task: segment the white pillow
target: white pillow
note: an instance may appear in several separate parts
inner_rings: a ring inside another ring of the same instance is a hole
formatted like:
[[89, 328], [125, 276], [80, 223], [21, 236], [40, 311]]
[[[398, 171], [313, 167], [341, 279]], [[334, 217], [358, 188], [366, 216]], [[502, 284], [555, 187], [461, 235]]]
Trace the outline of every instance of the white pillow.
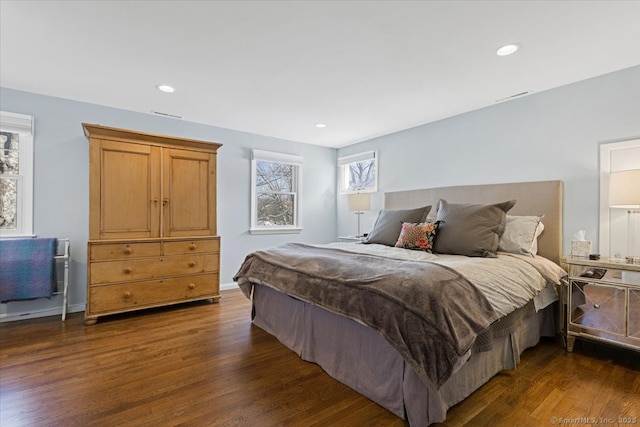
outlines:
[[507, 215], [505, 228], [499, 240], [498, 251], [533, 256], [537, 254], [538, 245], [537, 241], [544, 228], [542, 221], [544, 216], [513, 216]]

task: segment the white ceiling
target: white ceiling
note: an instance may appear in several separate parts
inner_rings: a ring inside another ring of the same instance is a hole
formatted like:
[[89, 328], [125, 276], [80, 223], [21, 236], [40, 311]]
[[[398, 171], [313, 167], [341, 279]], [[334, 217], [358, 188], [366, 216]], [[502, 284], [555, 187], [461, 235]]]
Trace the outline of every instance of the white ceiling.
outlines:
[[[182, 116], [183, 120], [319, 145], [339, 147], [495, 104], [497, 100], [526, 91], [534, 93], [640, 64], [640, 1], [123, 1], [0, 1], [0, 86], [147, 113], [155, 111]], [[521, 49], [510, 57], [497, 57], [495, 50], [506, 43], [520, 43]], [[161, 93], [154, 87], [161, 82], [176, 87], [174, 94]], [[328, 124], [323, 130], [314, 126], [319, 122]]]

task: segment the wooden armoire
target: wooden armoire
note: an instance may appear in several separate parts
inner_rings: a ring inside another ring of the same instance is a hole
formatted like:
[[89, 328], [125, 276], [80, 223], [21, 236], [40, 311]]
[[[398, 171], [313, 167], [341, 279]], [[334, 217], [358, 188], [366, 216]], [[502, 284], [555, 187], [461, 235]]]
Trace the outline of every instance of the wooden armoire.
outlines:
[[87, 298], [85, 320], [86, 325], [94, 324], [100, 316], [153, 307], [205, 299], [219, 300], [219, 272], [220, 240], [216, 233], [216, 154], [221, 144], [139, 132], [83, 123], [83, 128], [90, 145], [90, 207], [87, 276]]

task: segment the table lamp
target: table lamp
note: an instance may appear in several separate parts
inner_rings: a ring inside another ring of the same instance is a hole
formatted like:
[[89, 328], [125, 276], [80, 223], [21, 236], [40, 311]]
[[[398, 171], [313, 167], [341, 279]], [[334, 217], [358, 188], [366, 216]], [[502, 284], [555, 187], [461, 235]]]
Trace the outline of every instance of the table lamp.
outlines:
[[358, 193], [354, 194], [348, 194], [348, 207], [349, 211], [355, 212], [357, 219], [357, 233], [356, 237], [362, 237], [360, 229], [360, 216], [366, 211], [370, 210], [370, 193]]
[[625, 258], [627, 263], [640, 264], [640, 169], [617, 171], [610, 174], [609, 200], [611, 208], [620, 208], [627, 209], [628, 219], [628, 246], [627, 255]]

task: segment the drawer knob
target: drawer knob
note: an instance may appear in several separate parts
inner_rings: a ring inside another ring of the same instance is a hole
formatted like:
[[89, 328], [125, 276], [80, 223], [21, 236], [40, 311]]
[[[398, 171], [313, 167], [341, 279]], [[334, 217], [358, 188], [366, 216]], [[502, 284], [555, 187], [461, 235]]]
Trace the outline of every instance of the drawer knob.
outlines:
[[132, 271], [133, 270], [129, 267], [128, 267], [124, 269], [124, 273], [126, 274], [130, 274]]
[[193, 251], [194, 250], [198, 247], [194, 244], [191, 244], [189, 247], [189, 249]]
[[196, 288], [196, 284], [195, 283], [191, 283], [187, 286], [190, 287], [188, 288], [192, 290]]
[[125, 293], [124, 291], [123, 297], [126, 299], [130, 298], [132, 296], [131, 292], [127, 291]]
[[132, 249], [130, 247], [126, 247], [123, 252], [128, 255], [132, 253]]
[[196, 264], [196, 262], [194, 261], [190, 261], [189, 263], [189, 267], [194, 267]]
[[599, 309], [600, 308], [600, 304], [594, 304], [594, 309]]

